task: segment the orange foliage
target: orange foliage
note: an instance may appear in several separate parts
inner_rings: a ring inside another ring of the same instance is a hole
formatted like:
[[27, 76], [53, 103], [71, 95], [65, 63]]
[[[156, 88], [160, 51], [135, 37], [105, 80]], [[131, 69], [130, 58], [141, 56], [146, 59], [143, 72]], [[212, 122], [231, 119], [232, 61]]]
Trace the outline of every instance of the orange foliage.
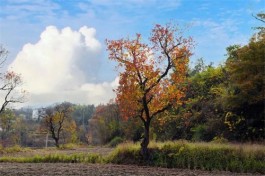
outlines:
[[119, 75], [120, 79], [119, 83], [119, 87], [115, 90], [117, 94], [116, 102], [118, 103], [122, 117], [126, 119], [133, 117], [140, 117], [143, 122], [151, 121], [151, 119], [160, 113], [166, 111], [169, 107], [177, 105], [182, 103], [182, 99], [185, 95], [185, 86], [184, 86], [187, 69], [187, 65], [191, 54], [190, 50], [192, 45], [192, 39], [183, 37], [176, 27], [169, 24], [165, 26], [156, 25], [152, 31], [149, 44], [142, 43], [141, 35], [137, 34], [135, 39], [107, 40], [107, 43], [110, 59], [118, 62], [118, 68], [121, 68]]

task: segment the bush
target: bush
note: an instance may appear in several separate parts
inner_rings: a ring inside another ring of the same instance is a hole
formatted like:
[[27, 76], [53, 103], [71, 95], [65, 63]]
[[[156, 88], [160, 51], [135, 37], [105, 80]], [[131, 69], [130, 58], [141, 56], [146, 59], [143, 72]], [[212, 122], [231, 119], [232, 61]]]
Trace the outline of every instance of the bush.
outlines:
[[204, 139], [204, 137], [206, 133], [206, 125], [199, 125], [191, 129], [193, 133], [192, 138], [193, 141], [203, 141]]
[[121, 137], [115, 137], [109, 142], [108, 146], [112, 147], [116, 147], [116, 146], [124, 141]]
[[228, 140], [223, 137], [220, 137], [216, 136], [216, 138], [215, 136], [211, 142], [215, 143], [226, 144], [228, 143]]

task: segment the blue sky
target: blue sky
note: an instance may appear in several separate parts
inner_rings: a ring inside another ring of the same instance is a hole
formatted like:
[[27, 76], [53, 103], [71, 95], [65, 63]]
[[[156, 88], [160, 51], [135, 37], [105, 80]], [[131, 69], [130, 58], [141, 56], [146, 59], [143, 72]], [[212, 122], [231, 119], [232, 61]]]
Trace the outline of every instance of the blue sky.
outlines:
[[[141, 33], [146, 40], [154, 24], [164, 24], [170, 22], [177, 23], [183, 26], [190, 26], [186, 34], [194, 38], [196, 45], [194, 50], [194, 54], [191, 59], [193, 63], [197, 59], [203, 57], [207, 63], [213, 62], [217, 65], [225, 61], [225, 48], [230, 45], [235, 44], [246, 44], [251, 36], [255, 32], [252, 27], [263, 25], [253, 18], [252, 14], [265, 11], [265, 0], [33, 0], [0, 0], [0, 43], [9, 50], [8, 64], [21, 71], [23, 76], [23, 70], [28, 70], [26, 65], [21, 68], [26, 61], [30, 64], [34, 63], [36, 67], [44, 61], [45, 57], [37, 57], [41, 55], [45, 55], [48, 49], [43, 49], [41, 34], [44, 33], [48, 36], [55, 30], [59, 31], [58, 38], [56, 42], [51, 41], [51, 46], [58, 45], [58, 40], [62, 42], [65, 36], [61, 30], [68, 27], [73, 37], [75, 32], [83, 33], [79, 31], [84, 25], [88, 28], [93, 28], [93, 31], [89, 30], [85, 38], [98, 42], [100, 46], [91, 49], [93, 57], [91, 63], [95, 63], [96, 67], [91, 66], [89, 62], [81, 62], [87, 64], [75, 64], [80, 66], [80, 70], [84, 70], [85, 77], [91, 77], [91, 79], [84, 78], [84, 81], [78, 82], [80, 86], [86, 87], [90, 90], [95, 86], [109, 85], [114, 85], [117, 74], [114, 69], [114, 63], [108, 61], [107, 54], [105, 47], [105, 39], [118, 39], [123, 37], [132, 36], [136, 33]], [[57, 100], [48, 100], [41, 98], [41, 92], [34, 93], [33, 89], [34, 96], [40, 96], [28, 104], [36, 104], [37, 101], [44, 101], [48, 103], [55, 101], [61, 101], [69, 92], [63, 95]], [[49, 50], [49, 57], [57, 56], [50, 63], [62, 56]], [[89, 97], [98, 99], [98, 101], [90, 100], [93, 103], [106, 102], [106, 99], [98, 97]], [[27, 58], [26, 54], [27, 49], [33, 53], [35, 60]], [[74, 56], [81, 57], [78, 50], [73, 50]], [[110, 92], [103, 90], [99, 96], [106, 96], [105, 94]], [[43, 78], [28, 78], [25, 82], [30, 81]], [[56, 93], [58, 86], [48, 93]], [[74, 77], [74, 82], [78, 78], [73, 74], [69, 75]], [[91, 59], [83, 53], [82, 57]], [[99, 92], [89, 92], [96, 95]], [[47, 26], [55, 27], [47, 29]], [[71, 63], [76, 61], [69, 59]], [[85, 71], [90, 69], [91, 73]], [[89, 103], [84, 100], [82, 103]], [[87, 51], [87, 55], [92, 54]], [[29, 83], [30, 86], [35, 83]], [[64, 67], [63, 63], [60, 67]], [[62, 70], [70, 70], [62, 68]]]

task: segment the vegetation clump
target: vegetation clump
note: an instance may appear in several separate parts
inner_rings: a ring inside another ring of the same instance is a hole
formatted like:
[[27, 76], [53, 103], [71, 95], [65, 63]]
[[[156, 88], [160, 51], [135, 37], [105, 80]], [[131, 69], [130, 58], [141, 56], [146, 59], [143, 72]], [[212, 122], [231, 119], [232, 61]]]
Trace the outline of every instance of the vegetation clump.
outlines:
[[116, 147], [116, 146], [124, 141], [124, 139], [120, 137], [116, 137], [114, 138], [109, 142], [108, 146], [112, 147]]
[[1, 144], [0, 146], [0, 154], [13, 153], [21, 152], [25, 152], [31, 150], [30, 148], [22, 148], [21, 146], [17, 145], [15, 145], [11, 147], [3, 147]]

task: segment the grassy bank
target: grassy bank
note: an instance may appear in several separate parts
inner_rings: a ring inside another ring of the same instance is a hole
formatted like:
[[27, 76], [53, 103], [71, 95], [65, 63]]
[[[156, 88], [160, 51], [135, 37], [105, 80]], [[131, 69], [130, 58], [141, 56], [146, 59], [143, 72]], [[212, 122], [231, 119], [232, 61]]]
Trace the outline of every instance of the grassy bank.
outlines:
[[29, 157], [2, 157], [0, 158], [0, 162], [8, 162], [27, 163], [103, 163], [104, 160], [102, 156], [98, 154], [89, 154], [79, 153], [77, 154], [73, 154], [69, 155], [65, 154], [55, 154], [40, 156], [42, 155], [37, 155]]
[[23, 148], [17, 145], [10, 147], [8, 147], [6, 148], [1, 145], [0, 146], [0, 154], [14, 153], [21, 152], [25, 152], [30, 151], [30, 148]]
[[139, 144], [133, 144], [129, 143], [118, 146], [114, 152], [109, 156], [109, 162], [113, 163], [122, 164], [137, 164], [173, 168], [187, 168], [191, 169], [214, 170], [222, 170], [227, 171], [238, 172], [265, 173], [265, 147], [258, 145], [240, 145], [224, 144], [202, 143], [192, 143], [177, 141], [179, 142], [151, 143], [150, 146], [150, 158], [148, 161], [144, 161], [139, 153], [140, 149]]
[[224, 144], [202, 143], [191, 143], [180, 141], [176, 142], [154, 143], [150, 143], [150, 160], [143, 160], [140, 154], [140, 144], [127, 143], [119, 145], [109, 156], [102, 156], [98, 154], [79, 153], [75, 154], [54, 154], [42, 156], [38, 155], [34, 156], [20, 157], [1, 157], [0, 162], [25, 162], [29, 163], [50, 162], [79, 163], [104, 163], [127, 164], [145, 165], [172, 168], [183, 168], [209, 170], [220, 170], [236, 172], [265, 173], [265, 151], [264, 146], [258, 145], [240, 145]]

